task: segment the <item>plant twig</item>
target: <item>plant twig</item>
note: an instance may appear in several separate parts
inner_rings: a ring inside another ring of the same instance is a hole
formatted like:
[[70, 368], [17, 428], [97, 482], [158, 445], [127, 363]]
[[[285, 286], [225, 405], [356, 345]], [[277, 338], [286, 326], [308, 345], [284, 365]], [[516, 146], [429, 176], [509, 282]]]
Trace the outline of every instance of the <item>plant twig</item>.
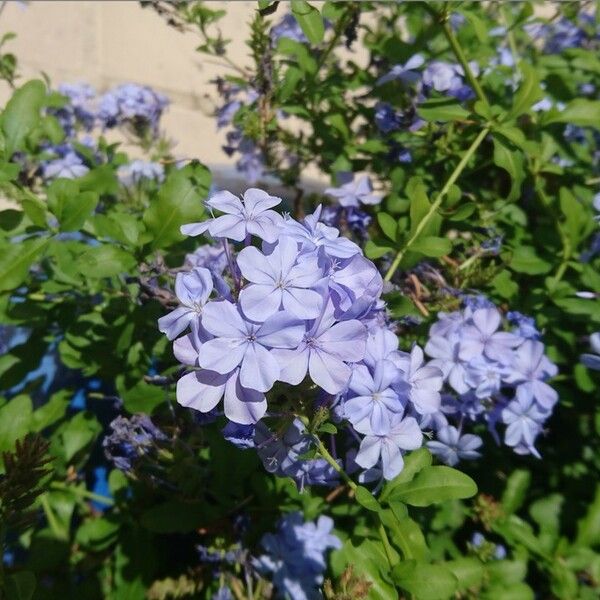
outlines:
[[413, 234], [398, 252], [384, 278], [385, 281], [390, 281], [406, 253], [418, 238], [441, 205], [444, 198], [450, 189], [467, 165], [470, 159], [490, 131], [489, 127], [485, 127], [478, 135], [467, 150], [445, 184], [436, 197], [425, 216], [418, 224]]

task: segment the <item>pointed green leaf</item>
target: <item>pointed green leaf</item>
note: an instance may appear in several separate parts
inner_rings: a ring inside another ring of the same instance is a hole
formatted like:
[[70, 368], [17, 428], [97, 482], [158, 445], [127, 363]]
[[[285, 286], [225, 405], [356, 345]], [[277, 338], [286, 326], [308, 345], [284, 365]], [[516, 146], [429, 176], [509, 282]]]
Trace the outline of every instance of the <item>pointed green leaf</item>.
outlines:
[[397, 486], [388, 497], [388, 501], [399, 501], [414, 506], [427, 506], [453, 499], [469, 498], [477, 493], [477, 487], [474, 481], [467, 475], [455, 469], [445, 466], [430, 466], [422, 469], [413, 480], [404, 484]]
[[17, 287], [25, 280], [32, 265], [45, 250], [49, 242], [49, 238], [40, 238], [30, 239], [22, 242], [11, 244], [7, 243], [0, 245], [0, 291], [4, 291], [13, 289]]
[[418, 252], [430, 257], [439, 257], [444, 256], [450, 253], [452, 249], [452, 245], [450, 239], [431, 236], [419, 237], [412, 245], [410, 250]]
[[304, 0], [292, 0], [291, 5], [292, 12], [303, 32], [312, 44], [319, 44], [323, 39], [325, 29], [323, 19], [317, 8], [314, 7]]
[[7, 159], [17, 150], [22, 149], [26, 138], [32, 130], [36, 127], [40, 120], [40, 112], [45, 100], [46, 87], [41, 80], [33, 80], [26, 83], [14, 92], [1, 117], [1, 127], [5, 137]]

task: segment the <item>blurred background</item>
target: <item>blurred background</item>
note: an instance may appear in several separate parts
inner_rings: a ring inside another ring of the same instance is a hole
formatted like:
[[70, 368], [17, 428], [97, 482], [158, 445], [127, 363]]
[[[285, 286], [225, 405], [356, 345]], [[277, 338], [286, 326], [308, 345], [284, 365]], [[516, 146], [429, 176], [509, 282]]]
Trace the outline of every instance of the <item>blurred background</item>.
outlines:
[[[214, 115], [215, 86], [209, 82], [217, 76], [236, 72], [225, 63], [195, 52], [200, 40], [192, 33], [182, 33], [171, 27], [153, 10], [134, 0], [92, 1], [38, 1], [22, 2], [10, 0], [1, 4], [0, 36], [12, 31], [18, 36], [7, 44], [10, 51], [17, 55], [22, 82], [45, 73], [54, 86], [64, 82], [87, 82], [100, 93], [115, 85], [131, 82], [147, 85], [169, 97], [171, 104], [161, 120], [162, 127], [175, 144], [173, 151], [177, 157], [194, 157], [209, 165], [234, 164], [221, 149], [225, 134], [217, 131]], [[231, 40], [228, 52], [242, 66], [248, 62], [246, 45], [248, 23], [257, 3], [242, 1], [230, 2], [217, 1], [208, 3], [214, 11], [227, 6], [227, 14], [221, 21], [224, 38]], [[5, 102], [10, 94], [9, 86], [2, 84], [0, 101]]]

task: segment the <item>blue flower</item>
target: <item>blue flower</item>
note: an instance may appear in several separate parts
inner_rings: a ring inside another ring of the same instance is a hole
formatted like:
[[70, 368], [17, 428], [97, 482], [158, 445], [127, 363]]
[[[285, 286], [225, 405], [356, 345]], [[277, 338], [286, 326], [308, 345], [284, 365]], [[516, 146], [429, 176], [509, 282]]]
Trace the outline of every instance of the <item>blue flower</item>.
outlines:
[[308, 41], [296, 19], [293, 15], [288, 13], [284, 15], [280, 21], [275, 25], [272, 28], [270, 33], [273, 44], [276, 44], [282, 38], [290, 39], [300, 43], [307, 43]]
[[201, 313], [213, 290], [213, 281], [211, 272], [206, 268], [196, 267], [192, 271], [177, 274], [175, 288], [177, 297], [182, 305], [158, 320], [159, 330], [167, 335], [169, 340], [173, 340], [179, 335], [190, 325], [198, 327]]
[[91, 131], [95, 124], [96, 116], [93, 104], [96, 93], [93, 87], [84, 83], [63, 83], [58, 86], [57, 91], [68, 98], [67, 104], [58, 108], [49, 108], [48, 113], [55, 116], [63, 128], [67, 137], [73, 136], [78, 126], [87, 131]]
[[241, 449], [255, 448], [254, 438], [255, 432], [255, 426], [252, 424], [246, 425], [242, 425], [229, 421], [222, 431], [223, 437], [232, 444]]
[[516, 326], [513, 332], [521, 338], [528, 339], [538, 340], [542, 337], [540, 331], [537, 329], [534, 318], [523, 314], [517, 311], [509, 311], [506, 316], [510, 323]]
[[600, 371], [600, 332], [595, 332], [590, 337], [590, 345], [594, 353], [590, 353], [582, 354], [580, 358], [581, 361], [587, 368]]
[[338, 178], [341, 184], [338, 188], [329, 187], [325, 190], [325, 194], [335, 198], [342, 207], [357, 207], [361, 204], [374, 205], [381, 203], [382, 197], [373, 193], [371, 181], [369, 177], [365, 176], [355, 179], [354, 174], [350, 173], [339, 173]]
[[461, 460], [474, 460], [481, 456], [478, 450], [482, 445], [482, 441], [480, 437], [472, 434], [461, 435], [458, 429], [452, 426], [446, 426], [439, 429], [436, 433], [436, 440], [427, 442], [427, 446], [433, 454], [437, 456], [441, 461], [450, 466], [454, 466]]
[[227, 191], [217, 192], [207, 202], [208, 207], [224, 213], [224, 215], [198, 223], [194, 223], [182, 226], [181, 230], [184, 235], [197, 236], [207, 232], [215, 238], [227, 238], [237, 241], [243, 241], [249, 235], [255, 235], [268, 242], [275, 242], [279, 234], [279, 226], [282, 221], [281, 215], [270, 209], [281, 202], [280, 198], [272, 196], [261, 190], [255, 188], [251, 188], [244, 193], [242, 201], [231, 193]]
[[266, 552], [254, 561], [255, 567], [262, 573], [272, 575], [274, 585], [280, 596], [297, 600], [314, 600], [319, 597], [319, 587], [323, 581], [323, 575], [326, 569], [325, 554], [330, 548], [341, 548], [341, 541], [331, 533], [333, 522], [328, 516], [321, 516], [316, 523], [304, 521], [300, 513], [291, 513], [282, 519], [277, 534], [267, 533], [260, 542]]
[[548, 412], [543, 410], [537, 405], [532, 396], [522, 395], [517, 395], [516, 399], [508, 403], [506, 407], [501, 410], [501, 419], [507, 426], [504, 438], [504, 442], [509, 446], [513, 447], [518, 454], [532, 454], [539, 458], [539, 452], [534, 448], [535, 439], [542, 429], [542, 426], [548, 415]]
[[293, 478], [300, 490], [309, 485], [318, 485], [331, 486], [336, 484], [339, 480], [337, 472], [322, 458], [307, 459], [302, 457], [315, 447], [313, 439], [306, 431], [301, 421], [295, 419], [282, 435], [275, 435], [262, 423], [257, 424], [254, 440], [255, 446], [266, 470], [281, 477], [286, 476]]
[[404, 464], [402, 451], [418, 449], [421, 445], [423, 437], [420, 427], [415, 418], [411, 417], [404, 417], [402, 409], [401, 411], [392, 413], [386, 433], [381, 435], [373, 434], [366, 435], [362, 440], [357, 454], [354, 460], [357, 464], [366, 469], [371, 469], [380, 463], [382, 472], [385, 479], [390, 480], [394, 478], [402, 471]]
[[45, 179], [54, 179], [59, 178], [76, 179], [83, 176], [89, 172], [89, 168], [84, 163], [83, 159], [73, 150], [67, 150], [63, 155], [52, 160], [42, 162], [42, 174]]
[[377, 80], [376, 85], [379, 86], [392, 81], [399, 81], [405, 84], [413, 84], [420, 80], [421, 74], [416, 70], [425, 63], [424, 59], [420, 54], [415, 54], [404, 64], [395, 64], [389, 72]]
[[148, 454], [158, 443], [167, 439], [166, 435], [154, 425], [149, 417], [145, 415], [135, 415], [130, 418], [119, 416], [110, 423], [111, 433], [105, 437], [102, 444], [106, 458], [112, 462], [116, 468], [125, 471], [130, 471], [138, 458]]
[[98, 117], [103, 126], [109, 128], [124, 124], [131, 125], [135, 128], [149, 129], [153, 134], [157, 134], [159, 121], [164, 110], [170, 102], [167, 97], [153, 90], [149, 87], [127, 82], [106, 93], [100, 98], [98, 110]]
[[143, 160], [135, 160], [120, 167], [117, 172], [118, 178], [124, 186], [129, 187], [138, 184], [143, 180], [154, 180], [161, 183], [164, 179], [164, 167], [162, 164]]
[[374, 119], [376, 125], [381, 132], [386, 134], [401, 128], [403, 121], [402, 114], [397, 112], [388, 102], [378, 102], [375, 107]]
[[244, 248], [238, 255], [237, 263], [243, 276], [251, 285], [246, 286], [239, 295], [239, 302], [242, 310], [247, 317], [256, 321], [261, 321], [282, 309], [301, 319], [315, 319], [320, 315], [324, 301], [323, 296], [312, 288], [324, 277], [318, 265], [317, 256], [298, 257], [298, 244], [290, 238], [282, 238], [270, 254], [266, 255], [253, 247]]

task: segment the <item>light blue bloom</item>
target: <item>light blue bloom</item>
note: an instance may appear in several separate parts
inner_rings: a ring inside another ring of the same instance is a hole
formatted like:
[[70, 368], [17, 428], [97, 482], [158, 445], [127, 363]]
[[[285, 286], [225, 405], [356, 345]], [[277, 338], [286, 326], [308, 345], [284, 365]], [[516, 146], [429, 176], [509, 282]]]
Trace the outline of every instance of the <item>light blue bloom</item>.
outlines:
[[371, 181], [369, 177], [365, 176], [357, 178], [351, 173], [338, 173], [338, 179], [342, 185], [336, 188], [332, 187], [325, 189], [325, 194], [337, 200], [341, 206], [348, 207], [358, 207], [362, 204], [371, 205], [375, 205], [381, 203], [382, 197], [373, 193]]
[[452, 426], [446, 426], [437, 430], [436, 435], [436, 440], [427, 442], [427, 446], [433, 454], [437, 456], [441, 461], [450, 466], [454, 466], [461, 460], [474, 460], [481, 456], [478, 450], [482, 445], [482, 441], [480, 437], [472, 434], [461, 435], [458, 429]]
[[298, 257], [298, 243], [292, 239], [283, 237], [268, 256], [253, 247], [244, 248], [238, 255], [237, 263], [243, 276], [250, 284], [241, 291], [239, 298], [241, 309], [247, 317], [255, 321], [262, 321], [274, 314], [282, 308], [300, 319], [313, 319], [319, 316], [324, 302], [322, 295], [311, 288], [324, 277], [319, 267], [316, 255]]
[[590, 337], [590, 345], [594, 353], [586, 353], [581, 355], [580, 360], [587, 368], [600, 371], [600, 332], [595, 332]]
[[359, 450], [354, 460], [357, 464], [366, 469], [374, 468], [381, 461], [382, 472], [385, 479], [390, 480], [397, 476], [402, 471], [404, 464], [402, 451], [417, 449], [421, 446], [423, 437], [421, 430], [416, 420], [412, 417], [404, 417], [403, 412], [391, 413], [389, 428], [384, 435], [366, 435], [361, 442]]
[[175, 291], [178, 299], [182, 305], [158, 320], [159, 330], [167, 335], [169, 340], [173, 340], [179, 335], [194, 321], [197, 328], [200, 324], [201, 313], [210, 296], [213, 289], [213, 282], [211, 272], [207, 269], [198, 267], [189, 272], [177, 274], [175, 286]]
[[143, 180], [153, 180], [159, 182], [164, 181], [164, 167], [162, 164], [149, 161], [139, 160], [135, 160], [127, 164], [120, 166], [117, 172], [118, 178], [124, 186], [129, 187], [138, 184]]
[[413, 84], [420, 80], [421, 74], [416, 70], [424, 64], [424, 59], [420, 54], [415, 54], [404, 64], [395, 64], [389, 72], [377, 80], [376, 85], [379, 86], [392, 81], [399, 81], [405, 84]]
[[227, 238], [237, 241], [243, 241], [249, 235], [255, 235], [268, 242], [272, 243], [276, 241], [280, 233], [280, 226], [283, 221], [282, 216], [270, 209], [281, 202], [280, 198], [271, 196], [262, 190], [250, 188], [243, 195], [243, 201], [228, 191], [217, 192], [206, 203], [209, 208], [225, 213], [221, 216], [198, 223], [187, 224], [181, 227], [181, 232], [185, 235], [195, 236], [207, 233], [216, 238]]

